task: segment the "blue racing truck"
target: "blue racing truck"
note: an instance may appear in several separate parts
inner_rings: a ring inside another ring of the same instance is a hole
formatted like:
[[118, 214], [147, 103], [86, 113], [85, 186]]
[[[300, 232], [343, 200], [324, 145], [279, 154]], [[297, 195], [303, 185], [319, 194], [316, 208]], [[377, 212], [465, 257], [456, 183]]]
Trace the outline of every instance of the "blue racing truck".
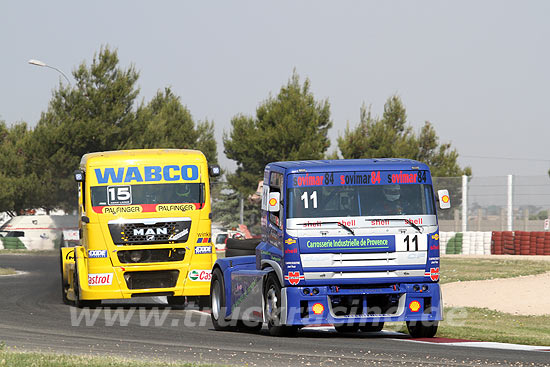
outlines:
[[225, 259], [218, 259], [213, 268], [211, 283], [211, 319], [216, 330], [234, 329], [259, 331], [266, 322], [271, 335], [279, 336], [292, 334], [300, 327], [313, 324], [332, 324], [339, 332], [380, 331], [385, 322], [405, 321], [412, 337], [433, 337], [442, 318], [442, 303], [439, 283], [440, 265], [439, 236], [436, 201], [442, 209], [450, 207], [448, 190], [440, 190], [435, 198], [429, 167], [425, 164], [408, 159], [358, 159], [354, 160], [337, 160], [278, 162], [268, 164], [265, 169], [262, 195], [261, 240], [228, 240]]

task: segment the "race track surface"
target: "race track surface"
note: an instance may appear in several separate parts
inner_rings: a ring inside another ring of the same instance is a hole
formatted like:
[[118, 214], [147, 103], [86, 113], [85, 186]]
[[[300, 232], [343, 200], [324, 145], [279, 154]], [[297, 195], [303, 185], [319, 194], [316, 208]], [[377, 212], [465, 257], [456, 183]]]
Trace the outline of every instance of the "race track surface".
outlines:
[[540, 366], [550, 365], [550, 353], [450, 346], [409, 342], [407, 336], [385, 333], [340, 334], [324, 330], [302, 330], [295, 338], [277, 338], [269, 336], [264, 328], [260, 335], [237, 332], [218, 332], [213, 329], [209, 316], [195, 309], [181, 310], [170, 309], [152, 298], [148, 304], [110, 304], [94, 310], [83, 311], [61, 303], [59, 261], [56, 256], [34, 255], [0, 255], [0, 267], [11, 267], [26, 274], [0, 277], [0, 341], [16, 349], [77, 354], [112, 355], [138, 359], [201, 362], [227, 365], [278, 366], [471, 366], [489, 365]]

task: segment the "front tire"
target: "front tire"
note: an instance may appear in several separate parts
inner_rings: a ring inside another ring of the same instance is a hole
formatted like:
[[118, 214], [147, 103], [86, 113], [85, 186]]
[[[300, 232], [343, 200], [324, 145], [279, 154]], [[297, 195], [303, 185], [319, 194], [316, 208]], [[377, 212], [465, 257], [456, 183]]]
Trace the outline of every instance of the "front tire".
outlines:
[[211, 319], [215, 330], [222, 331], [228, 331], [234, 329], [229, 325], [229, 321], [225, 319], [226, 311], [226, 304], [225, 289], [223, 279], [223, 275], [220, 269], [216, 268], [212, 273], [210, 294], [211, 306]]
[[186, 305], [186, 296], [168, 296], [167, 299], [168, 304], [172, 307], [175, 308], [180, 309], [184, 309]]
[[406, 323], [410, 335], [414, 338], [430, 338], [434, 337], [437, 331], [438, 327], [438, 321], [407, 321]]
[[73, 276], [73, 284], [75, 297], [75, 301], [74, 303], [77, 308], [95, 308], [101, 305], [101, 300], [82, 300], [80, 297], [80, 292], [79, 277], [78, 268], [76, 265], [76, 261], [75, 263], [75, 270]]
[[281, 286], [275, 274], [271, 272], [268, 276], [266, 283], [264, 294], [264, 303], [265, 307], [264, 314], [266, 318], [270, 335], [275, 336], [290, 336], [295, 335], [298, 329], [296, 326], [292, 326], [282, 325], [280, 320], [281, 310]]

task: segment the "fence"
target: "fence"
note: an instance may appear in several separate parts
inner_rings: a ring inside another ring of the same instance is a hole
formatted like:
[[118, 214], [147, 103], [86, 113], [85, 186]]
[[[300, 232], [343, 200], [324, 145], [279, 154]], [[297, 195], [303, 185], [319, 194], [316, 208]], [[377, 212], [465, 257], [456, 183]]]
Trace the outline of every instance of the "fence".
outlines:
[[446, 188], [450, 191], [452, 209], [439, 212], [441, 231], [457, 232], [478, 231], [545, 231], [545, 219], [549, 218], [550, 200], [550, 178], [546, 176], [509, 176], [481, 177], [470, 177], [434, 178], [434, 190]]

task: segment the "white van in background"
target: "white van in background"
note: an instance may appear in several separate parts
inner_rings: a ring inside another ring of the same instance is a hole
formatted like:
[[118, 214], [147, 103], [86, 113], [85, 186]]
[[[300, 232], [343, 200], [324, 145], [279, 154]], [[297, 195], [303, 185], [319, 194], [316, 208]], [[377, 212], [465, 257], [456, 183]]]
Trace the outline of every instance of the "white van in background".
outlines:
[[28, 216], [17, 216], [10, 219], [0, 227], [0, 248], [9, 249], [48, 250], [59, 246], [63, 239], [63, 231], [78, 231], [78, 220], [76, 215], [30, 215]]

